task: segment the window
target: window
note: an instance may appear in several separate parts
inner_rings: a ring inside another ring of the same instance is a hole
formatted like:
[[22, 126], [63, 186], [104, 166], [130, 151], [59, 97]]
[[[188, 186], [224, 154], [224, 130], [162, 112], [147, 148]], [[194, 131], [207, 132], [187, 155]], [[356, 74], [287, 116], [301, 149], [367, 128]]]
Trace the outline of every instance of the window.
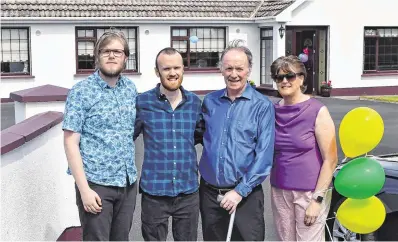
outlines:
[[272, 77], [271, 79], [270, 67], [273, 61], [273, 29], [271, 28], [264, 28], [260, 30], [261, 32], [261, 59], [260, 61], [261, 65], [260, 80], [260, 84], [263, 84], [272, 86], [273, 82]]
[[[191, 28], [183, 27], [171, 27], [171, 46], [179, 51], [183, 58], [185, 69], [191, 70], [214, 69], [218, 68], [218, 64], [220, 56], [226, 45], [225, 36], [226, 32], [224, 27], [195, 27]], [[198, 40], [195, 44], [188, 39], [192, 36], [198, 36]]]
[[398, 27], [374, 27], [370, 28], [365, 28], [364, 35], [364, 63], [363, 67], [364, 73], [385, 72], [394, 72], [398, 71]]
[[[77, 61], [76, 65], [77, 73], [86, 73], [93, 72], [95, 68], [94, 51], [94, 47], [98, 38], [102, 37], [102, 34], [110, 30], [110, 27], [76, 27], [76, 51]], [[138, 58], [137, 53], [137, 28], [133, 27], [112, 27], [112, 29], [123, 32], [128, 41], [128, 43], [130, 50], [130, 55], [126, 64], [125, 72], [137, 72], [138, 68], [137, 61]]]
[[29, 28], [7, 28], [3, 27], [5, 28], [1, 28], [1, 76], [12, 75], [30, 75], [30, 59], [29, 55], [30, 51], [29, 46]]

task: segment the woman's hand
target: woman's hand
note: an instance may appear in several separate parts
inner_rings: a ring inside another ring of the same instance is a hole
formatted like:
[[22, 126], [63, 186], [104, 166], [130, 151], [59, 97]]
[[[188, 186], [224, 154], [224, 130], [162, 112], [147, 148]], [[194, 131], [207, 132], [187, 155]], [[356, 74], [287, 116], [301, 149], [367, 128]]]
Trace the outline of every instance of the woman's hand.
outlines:
[[305, 225], [310, 226], [314, 224], [318, 217], [322, 208], [321, 204], [313, 200], [312, 199], [309, 205], [306, 210], [304, 219], [304, 223]]

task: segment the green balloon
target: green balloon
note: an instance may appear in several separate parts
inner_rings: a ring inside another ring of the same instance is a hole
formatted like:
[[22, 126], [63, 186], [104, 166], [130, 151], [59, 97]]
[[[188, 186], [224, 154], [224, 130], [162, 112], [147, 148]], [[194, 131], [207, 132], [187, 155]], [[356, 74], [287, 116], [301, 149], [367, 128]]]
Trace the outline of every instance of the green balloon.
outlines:
[[356, 199], [365, 199], [375, 195], [380, 191], [383, 186], [385, 182], [385, 173], [383, 168], [378, 161], [368, 157], [361, 157], [353, 160], [349, 162], [340, 170], [335, 179], [334, 185], [338, 193], [346, 197]]

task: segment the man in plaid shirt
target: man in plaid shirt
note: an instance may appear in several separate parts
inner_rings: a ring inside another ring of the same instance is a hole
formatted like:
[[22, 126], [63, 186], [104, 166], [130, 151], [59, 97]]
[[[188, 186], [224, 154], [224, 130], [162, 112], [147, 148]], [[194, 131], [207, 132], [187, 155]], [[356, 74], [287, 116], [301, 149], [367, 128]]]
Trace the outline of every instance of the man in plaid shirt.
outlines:
[[136, 104], [137, 114], [134, 136], [134, 140], [143, 132], [145, 149], [140, 184], [140, 191], [142, 195], [142, 211], [141, 216], [143, 238], [147, 241], [166, 241], [168, 232], [168, 219], [172, 215], [173, 223], [173, 236], [175, 241], [196, 241], [199, 211], [198, 178], [198, 165], [195, 144], [201, 141], [204, 130], [201, 111], [201, 100], [194, 94], [186, 90], [181, 86], [184, 68], [182, 56], [173, 48], [165, 48], [159, 52], [156, 58], [156, 74], [160, 79], [160, 83], [153, 89], [138, 96]]

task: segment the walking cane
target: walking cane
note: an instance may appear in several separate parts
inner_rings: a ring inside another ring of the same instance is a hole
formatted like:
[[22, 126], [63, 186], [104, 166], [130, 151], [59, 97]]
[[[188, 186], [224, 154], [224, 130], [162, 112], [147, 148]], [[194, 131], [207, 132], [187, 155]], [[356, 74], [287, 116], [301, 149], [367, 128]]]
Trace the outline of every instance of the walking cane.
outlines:
[[[233, 227], [234, 222], [235, 218], [236, 208], [235, 210], [230, 216], [230, 218], [228, 230], [226, 241], [226, 242], [230, 242], [231, 240], [231, 238]], [[221, 202], [224, 196], [220, 194], [217, 197], [217, 201], [220, 202]]]

